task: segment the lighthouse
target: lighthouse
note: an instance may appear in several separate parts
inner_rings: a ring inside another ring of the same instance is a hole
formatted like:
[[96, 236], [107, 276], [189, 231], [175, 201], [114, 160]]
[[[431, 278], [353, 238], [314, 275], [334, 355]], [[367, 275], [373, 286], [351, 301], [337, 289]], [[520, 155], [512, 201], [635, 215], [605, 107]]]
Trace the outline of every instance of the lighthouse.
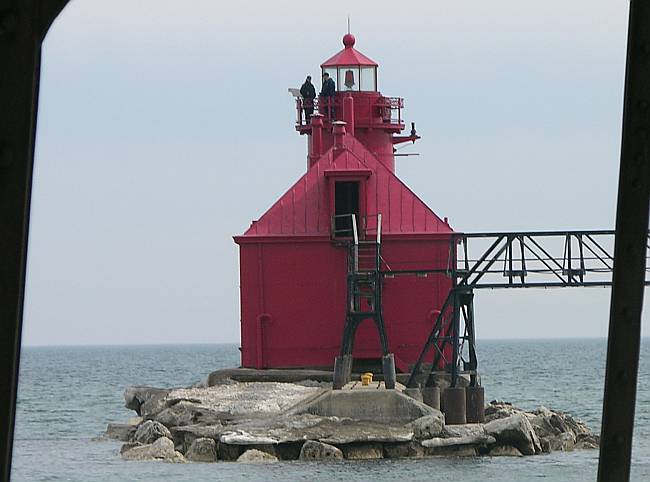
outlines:
[[[409, 373], [454, 283], [445, 271], [450, 266], [453, 229], [395, 175], [395, 145], [420, 139], [414, 128], [404, 135], [403, 98], [384, 96], [380, 91], [379, 65], [355, 48], [355, 37], [348, 32], [343, 38], [343, 49], [321, 64], [321, 74], [327, 73], [336, 85], [335, 95], [314, 99], [314, 114], [306, 118], [302, 99], [297, 98], [295, 130], [307, 139], [306, 172], [242, 234], [234, 237], [240, 252], [241, 326], [241, 365], [252, 368], [296, 368], [333, 369], [336, 364], [349, 374], [352, 367], [373, 371], [390, 369]], [[281, 163], [284, 159], [283, 152], [274, 153]]]

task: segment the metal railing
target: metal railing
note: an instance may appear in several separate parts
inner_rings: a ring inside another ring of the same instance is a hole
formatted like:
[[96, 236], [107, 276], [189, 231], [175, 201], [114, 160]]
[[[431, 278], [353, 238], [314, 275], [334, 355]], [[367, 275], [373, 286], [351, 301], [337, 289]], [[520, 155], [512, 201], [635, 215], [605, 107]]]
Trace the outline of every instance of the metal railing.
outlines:
[[[349, 268], [349, 272], [357, 273], [363, 271], [375, 271], [379, 274], [381, 263], [380, 247], [382, 232], [382, 214], [358, 216], [357, 214], [351, 214], [332, 215], [331, 228], [331, 239], [335, 241], [348, 241], [350, 247], [348, 264]], [[372, 246], [372, 252], [368, 253], [368, 248]], [[359, 253], [361, 245], [363, 252]], [[371, 256], [373, 259], [365, 259]]]
[[[311, 100], [300, 98], [296, 98], [296, 125], [303, 126], [309, 125], [308, 114], [317, 113], [324, 116], [324, 123], [343, 120], [344, 116], [343, 103], [343, 96], [337, 95], [330, 97], [319, 97]], [[396, 125], [401, 125], [403, 121], [401, 114], [404, 104], [403, 98], [391, 97], [382, 97], [365, 100], [362, 98], [355, 99], [355, 107], [360, 108], [363, 102], [370, 102], [370, 106], [371, 117], [368, 122]], [[359, 120], [363, 123], [363, 119]]]

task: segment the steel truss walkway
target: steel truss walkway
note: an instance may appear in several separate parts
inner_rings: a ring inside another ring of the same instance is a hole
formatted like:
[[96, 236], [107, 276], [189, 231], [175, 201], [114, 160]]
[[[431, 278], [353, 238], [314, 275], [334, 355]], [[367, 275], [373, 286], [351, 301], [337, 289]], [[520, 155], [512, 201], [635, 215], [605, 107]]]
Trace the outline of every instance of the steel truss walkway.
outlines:
[[[444, 303], [411, 373], [408, 383], [408, 387], [416, 387], [421, 383], [428, 387], [435, 384], [434, 373], [441, 363], [451, 374], [451, 384], [455, 387], [460, 372], [470, 375], [470, 386], [477, 385], [477, 364], [473, 301], [474, 289], [579, 287], [606, 287], [612, 285], [614, 244], [615, 230], [596, 231], [562, 231], [475, 233], [453, 233], [450, 243], [448, 265], [445, 269], [431, 270], [416, 270], [382, 271], [381, 275], [423, 275], [429, 273], [443, 273], [453, 279], [453, 287]], [[424, 361], [433, 348], [433, 363], [429, 369], [429, 374], [423, 373]], [[646, 260], [650, 245], [646, 239]], [[650, 284], [646, 268], [645, 285]]]

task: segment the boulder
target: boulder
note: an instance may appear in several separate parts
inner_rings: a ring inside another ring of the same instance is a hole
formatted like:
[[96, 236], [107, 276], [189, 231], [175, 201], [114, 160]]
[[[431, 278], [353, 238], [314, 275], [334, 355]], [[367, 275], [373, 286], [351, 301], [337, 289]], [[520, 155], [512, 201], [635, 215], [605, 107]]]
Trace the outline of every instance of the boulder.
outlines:
[[539, 440], [526, 416], [523, 414], [519, 413], [506, 418], [493, 420], [485, 424], [485, 429], [488, 434], [494, 437], [500, 445], [511, 445], [517, 448], [525, 455], [533, 455], [541, 452], [541, 448]]
[[104, 438], [112, 439], [127, 442], [125, 441], [129, 441], [136, 429], [135, 425], [128, 424], [112, 423], [108, 423], [106, 431], [103, 435]]
[[515, 456], [519, 457], [523, 455], [518, 449], [512, 446], [506, 445], [499, 445], [492, 448], [489, 453], [490, 456]]
[[259, 418], [243, 422], [224, 431], [220, 439], [221, 443], [227, 443], [244, 445], [304, 443], [305, 440], [315, 440], [332, 445], [339, 445], [360, 442], [410, 442], [413, 438], [413, 431], [411, 427], [402, 425], [389, 425], [364, 421], [355, 421], [348, 418], [332, 417], [326, 417], [309, 414], [293, 414]]
[[126, 442], [121, 446], [120, 453], [121, 454], [133, 448], [142, 446], [144, 445], [137, 442]]
[[346, 459], [353, 460], [362, 460], [383, 459], [383, 451], [382, 444], [378, 443], [370, 443], [368, 444], [350, 444], [341, 446], [341, 449]]
[[484, 434], [485, 435], [471, 435], [459, 437], [442, 438], [440, 437], [423, 440], [420, 442], [423, 447], [430, 448], [470, 445], [491, 445], [496, 443], [496, 439], [492, 436]]
[[172, 391], [169, 389], [162, 389], [150, 387], [126, 387], [124, 394], [125, 404], [126, 408], [132, 409], [141, 416], [146, 418], [163, 410], [166, 406], [165, 398]]
[[462, 425], [453, 425], [445, 426], [441, 432], [440, 436], [444, 438], [473, 437], [483, 437], [488, 435], [483, 424], [466, 424]]
[[278, 458], [265, 452], [255, 449], [248, 449], [242, 454], [238, 457], [237, 462], [250, 463], [269, 462], [273, 462], [278, 461]]
[[225, 429], [220, 423], [216, 425], [190, 425], [170, 428], [170, 430], [175, 446], [180, 448], [181, 452], [186, 452], [195, 440], [201, 438], [210, 438], [217, 442]]
[[485, 422], [487, 423], [496, 420], [509, 417], [516, 414], [523, 413], [522, 410], [515, 407], [510, 403], [497, 400], [492, 400], [490, 404], [486, 406], [485, 411]]
[[557, 414], [576, 436], [577, 437], [581, 434], [591, 434], [591, 430], [587, 426], [585, 423], [580, 420], [575, 418], [569, 414], [562, 412], [556, 412]]
[[216, 445], [215, 441], [210, 438], [199, 438], [193, 441], [186, 453], [185, 456], [188, 460], [195, 462], [214, 462], [217, 460]]
[[134, 460], [143, 461], [158, 460], [175, 463], [185, 463], [186, 461], [185, 457], [179, 452], [175, 451], [173, 442], [168, 437], [161, 437], [151, 444], [136, 446], [122, 452], [122, 458], [126, 460]]
[[154, 420], [159, 422], [168, 427], [174, 427], [201, 424], [213, 425], [219, 423], [223, 413], [213, 411], [194, 402], [187, 400], [181, 400], [164, 409], [154, 416]]
[[565, 432], [553, 437], [548, 438], [549, 443], [549, 447], [551, 451], [570, 451], [574, 449], [576, 441], [576, 438], [573, 432]]
[[599, 448], [600, 442], [600, 436], [592, 433], [580, 433], [576, 438], [575, 449], [595, 449]]
[[392, 459], [397, 458], [417, 458], [424, 457], [425, 453], [424, 448], [418, 442], [412, 441], [413, 442], [393, 443], [386, 443], [383, 445], [384, 453], [384, 457]]
[[414, 438], [419, 440], [428, 439], [439, 436], [443, 430], [444, 426], [444, 415], [439, 411], [434, 409], [435, 413], [417, 419], [410, 423], [413, 430]]
[[251, 434], [243, 430], [239, 430], [235, 431], [230, 431], [223, 433], [220, 437], [220, 442], [229, 445], [273, 445], [280, 442], [276, 439], [268, 436]]
[[158, 422], [150, 420], [147, 420], [139, 426], [137, 428], [133, 435], [132, 441], [144, 444], [151, 444], [159, 438], [164, 437], [172, 440], [172, 436], [170, 432], [165, 426]]
[[300, 386], [290, 383], [258, 382], [260, 383], [238, 383], [200, 388], [177, 389], [170, 392], [167, 397], [167, 405], [171, 406], [184, 400], [193, 402], [196, 408], [201, 408], [214, 414], [221, 414], [221, 417], [228, 416], [240, 416], [252, 414], [280, 414], [303, 400], [312, 398], [322, 392], [320, 388]]
[[335, 446], [316, 441], [311, 440], [304, 443], [300, 452], [299, 459], [305, 461], [309, 461], [338, 460], [344, 459], [342, 451]]
[[456, 445], [452, 446], [446, 446], [440, 447], [424, 448], [426, 456], [459, 457], [473, 457], [477, 455], [477, 448], [472, 445]]

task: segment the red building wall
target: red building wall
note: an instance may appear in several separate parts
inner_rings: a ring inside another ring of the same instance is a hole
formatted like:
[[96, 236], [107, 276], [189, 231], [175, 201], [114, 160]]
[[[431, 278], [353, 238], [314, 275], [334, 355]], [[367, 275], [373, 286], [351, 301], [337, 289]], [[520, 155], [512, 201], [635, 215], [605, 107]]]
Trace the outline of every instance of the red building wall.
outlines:
[[[338, 355], [346, 311], [346, 248], [333, 245], [329, 238], [305, 240], [247, 240], [241, 243], [241, 279], [242, 365], [255, 368], [304, 367], [332, 368], [334, 356]], [[408, 365], [415, 361], [435, 320], [435, 311], [441, 307], [451, 286], [451, 280], [443, 274], [430, 274], [426, 277], [411, 275], [385, 278], [383, 286], [383, 311], [391, 350], [395, 355], [397, 369], [408, 372]], [[449, 247], [447, 235], [440, 235], [435, 239], [387, 239], [382, 244], [382, 256], [390, 269], [445, 269]], [[377, 359], [382, 357], [377, 331], [371, 320], [366, 320], [360, 326], [356, 336], [354, 358]]]

